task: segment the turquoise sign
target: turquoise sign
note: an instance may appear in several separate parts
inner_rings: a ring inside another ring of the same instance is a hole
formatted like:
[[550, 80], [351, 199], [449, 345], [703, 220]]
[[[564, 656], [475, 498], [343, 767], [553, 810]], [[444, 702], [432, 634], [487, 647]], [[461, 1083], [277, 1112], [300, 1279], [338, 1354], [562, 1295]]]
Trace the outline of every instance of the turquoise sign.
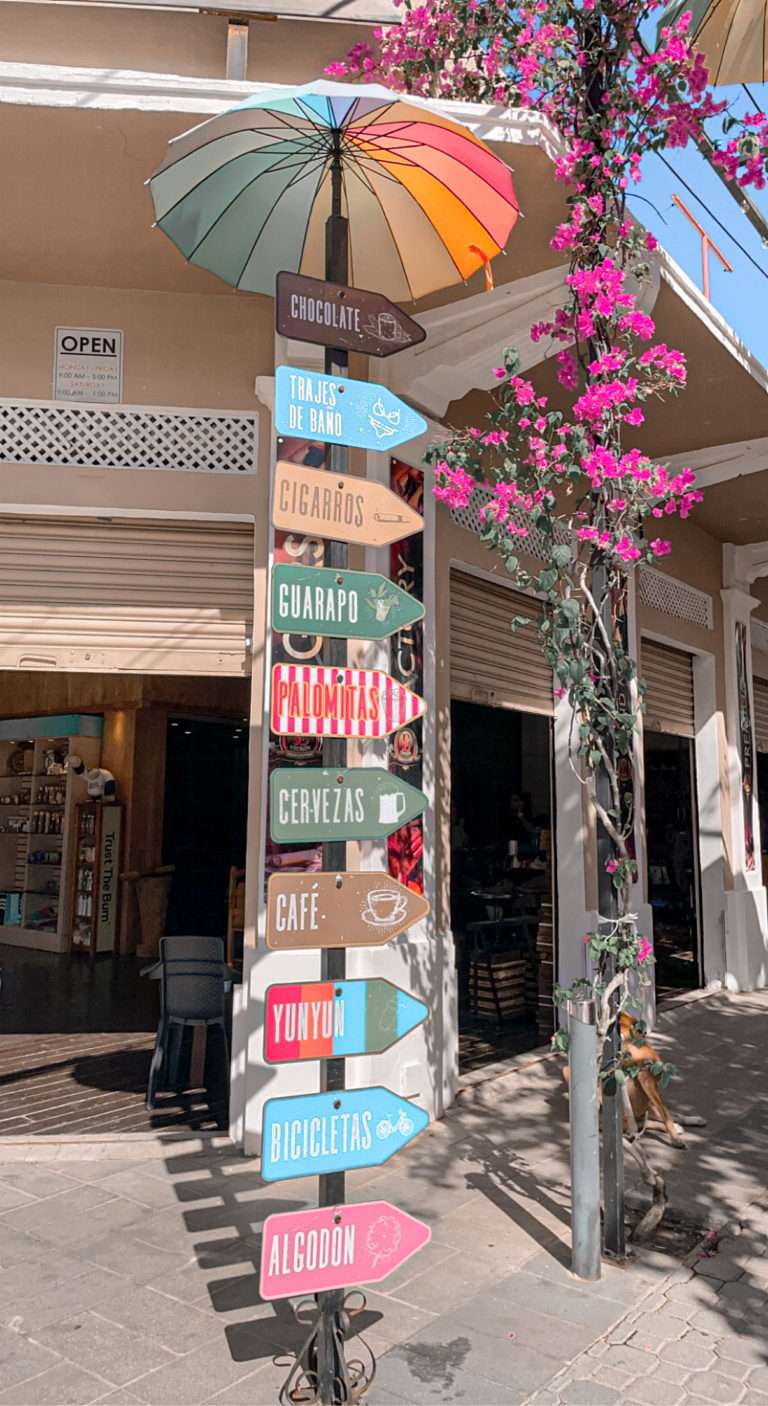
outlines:
[[274, 770], [270, 778], [270, 834], [275, 843], [360, 840], [371, 840], [385, 838], [423, 813], [427, 799], [423, 792], [383, 768], [328, 768], [287, 767]]
[[266, 1182], [382, 1165], [428, 1126], [429, 1114], [382, 1086], [357, 1090], [344, 1090], [268, 1100], [264, 1105], [261, 1176]]
[[426, 420], [383, 386], [353, 379], [341, 378], [283, 365], [276, 370], [275, 397], [275, 426], [278, 434], [372, 450], [387, 451], [427, 432]]
[[349, 638], [376, 639], [386, 638], [424, 617], [424, 607], [416, 598], [382, 575], [372, 573], [277, 563], [272, 571], [272, 627], [279, 632]]

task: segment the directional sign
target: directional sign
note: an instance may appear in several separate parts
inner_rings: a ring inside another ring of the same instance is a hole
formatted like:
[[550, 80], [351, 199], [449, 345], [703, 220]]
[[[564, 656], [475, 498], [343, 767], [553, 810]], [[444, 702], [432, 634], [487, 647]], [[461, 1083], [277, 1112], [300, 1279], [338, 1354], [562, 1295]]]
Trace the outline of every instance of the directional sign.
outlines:
[[335, 1091], [266, 1100], [263, 1113], [261, 1176], [267, 1182], [382, 1165], [428, 1126], [429, 1114], [381, 1086], [369, 1088]]
[[275, 528], [309, 537], [318, 536], [360, 545], [385, 546], [423, 530], [423, 518], [387, 488], [378, 482], [314, 469], [279, 460], [275, 470], [275, 484], [272, 520]]
[[279, 632], [347, 638], [382, 639], [423, 618], [425, 608], [416, 598], [382, 575], [362, 572], [278, 563], [272, 571], [272, 627]]
[[383, 978], [272, 985], [266, 990], [264, 1056], [267, 1063], [275, 1064], [321, 1058], [336, 1058], [384, 1052], [426, 1019], [430, 1009], [425, 1003]]
[[425, 419], [382, 385], [352, 379], [342, 378], [283, 365], [275, 371], [275, 427], [278, 434], [385, 452], [425, 433], [428, 427]]
[[325, 346], [359, 351], [364, 354], [385, 357], [424, 341], [427, 332], [382, 294], [328, 282], [289, 272], [282, 272], [277, 275], [276, 300], [277, 331], [282, 335]]
[[423, 714], [426, 708], [424, 700], [381, 670], [281, 663], [274, 666], [272, 673], [271, 730], [278, 735], [292, 735], [379, 739], [407, 725]]
[[269, 1216], [264, 1223], [260, 1278], [260, 1297], [267, 1301], [345, 1287], [356, 1284], [380, 1282], [429, 1242], [432, 1233], [427, 1225], [384, 1200], [360, 1204], [335, 1206]]
[[277, 873], [269, 876], [268, 887], [266, 941], [271, 949], [297, 949], [383, 945], [430, 912], [429, 902], [385, 873], [370, 871], [336, 872]]
[[270, 834], [274, 843], [282, 843], [384, 838], [422, 814], [427, 802], [424, 793], [383, 768], [322, 769], [318, 768], [291, 767], [275, 769], [270, 780]]

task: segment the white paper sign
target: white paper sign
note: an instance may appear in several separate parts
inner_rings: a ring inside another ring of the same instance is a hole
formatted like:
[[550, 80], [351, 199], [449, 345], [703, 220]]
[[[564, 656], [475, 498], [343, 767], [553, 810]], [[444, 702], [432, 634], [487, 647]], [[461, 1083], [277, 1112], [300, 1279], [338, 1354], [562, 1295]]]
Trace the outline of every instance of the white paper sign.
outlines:
[[53, 394], [55, 400], [118, 403], [122, 400], [123, 330], [70, 327], [56, 327], [55, 333], [54, 377]]

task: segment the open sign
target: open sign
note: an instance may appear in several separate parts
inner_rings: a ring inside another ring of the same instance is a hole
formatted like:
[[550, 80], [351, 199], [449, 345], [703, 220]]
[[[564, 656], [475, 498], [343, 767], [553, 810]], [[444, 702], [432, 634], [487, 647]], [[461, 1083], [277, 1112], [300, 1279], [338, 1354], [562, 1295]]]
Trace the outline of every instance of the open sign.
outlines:
[[56, 327], [55, 332], [53, 396], [56, 400], [83, 401], [106, 403], [119, 403], [122, 399], [122, 377], [123, 333], [118, 329], [101, 329], [74, 327]]

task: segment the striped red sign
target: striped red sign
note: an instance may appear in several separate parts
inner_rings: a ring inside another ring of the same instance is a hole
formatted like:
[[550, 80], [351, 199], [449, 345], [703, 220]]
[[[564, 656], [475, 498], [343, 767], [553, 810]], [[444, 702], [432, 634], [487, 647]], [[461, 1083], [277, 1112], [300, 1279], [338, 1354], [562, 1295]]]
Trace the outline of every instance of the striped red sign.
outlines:
[[424, 700], [381, 670], [346, 668], [292, 664], [276, 664], [272, 675], [271, 728], [276, 735], [288, 735], [378, 739], [384, 737], [410, 723], [423, 714], [426, 707]]

